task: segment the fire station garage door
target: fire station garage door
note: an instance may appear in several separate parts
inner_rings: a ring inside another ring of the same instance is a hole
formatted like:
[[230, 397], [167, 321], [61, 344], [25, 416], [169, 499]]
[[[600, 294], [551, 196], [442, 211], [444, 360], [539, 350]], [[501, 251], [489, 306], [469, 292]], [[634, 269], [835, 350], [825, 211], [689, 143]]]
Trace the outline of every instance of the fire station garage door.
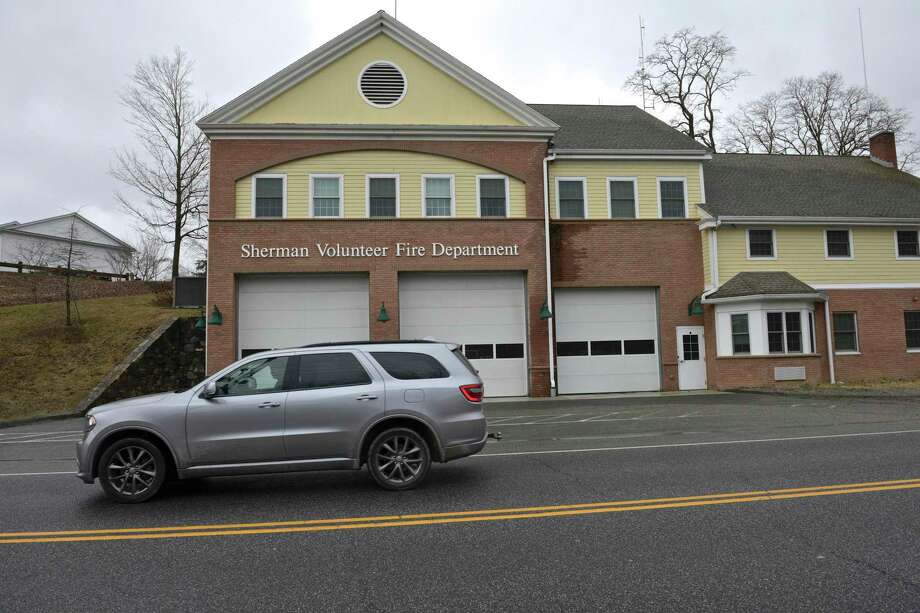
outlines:
[[644, 391], [660, 389], [657, 308], [657, 294], [654, 288], [593, 288], [589, 289], [558, 289], [555, 293], [555, 316], [557, 341], [558, 389], [560, 394]]
[[523, 273], [401, 273], [399, 277], [400, 323], [400, 336], [404, 339], [430, 338], [463, 345], [464, 352], [484, 380], [486, 396], [522, 396], [528, 394], [526, 355], [526, 295]]
[[238, 279], [238, 344], [241, 357], [262, 350], [298, 346], [317, 342], [364, 341], [369, 340], [369, 303], [367, 275], [333, 274], [311, 275], [244, 275]]

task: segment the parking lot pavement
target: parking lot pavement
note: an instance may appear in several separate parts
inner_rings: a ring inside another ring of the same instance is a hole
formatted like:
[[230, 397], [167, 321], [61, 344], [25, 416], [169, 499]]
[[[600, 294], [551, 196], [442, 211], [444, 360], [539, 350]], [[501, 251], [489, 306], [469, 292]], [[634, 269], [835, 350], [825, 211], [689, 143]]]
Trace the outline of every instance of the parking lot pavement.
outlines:
[[73, 438], [82, 422], [66, 420], [0, 430], [0, 500], [0, 607], [1, 611], [183, 609], [210, 610], [680, 610], [916, 610], [920, 597], [920, 540], [915, 517], [920, 494], [920, 405], [907, 401], [780, 398], [760, 395], [719, 395], [690, 397], [594, 399], [486, 404], [490, 427], [505, 436], [476, 456], [434, 468], [430, 480], [419, 490], [397, 494], [377, 490], [362, 471], [210, 479], [172, 484], [161, 496], [144, 505], [119, 506], [71, 476]]

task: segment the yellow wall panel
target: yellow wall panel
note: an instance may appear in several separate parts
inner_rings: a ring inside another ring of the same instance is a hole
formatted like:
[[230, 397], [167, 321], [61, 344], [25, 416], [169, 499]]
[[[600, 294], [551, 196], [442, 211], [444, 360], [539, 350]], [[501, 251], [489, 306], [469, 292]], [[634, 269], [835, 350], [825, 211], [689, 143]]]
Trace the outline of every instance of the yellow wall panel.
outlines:
[[[261, 171], [267, 174], [284, 174], [287, 178], [287, 202], [289, 218], [305, 218], [310, 216], [310, 174], [344, 174], [344, 213], [346, 218], [366, 218], [366, 174], [399, 174], [399, 206], [401, 218], [422, 218], [422, 176], [430, 174], [454, 175], [456, 217], [477, 217], [476, 175], [497, 175], [494, 170], [460, 160], [423, 153], [391, 151], [357, 151], [327, 154], [295, 160]], [[509, 216], [521, 218], [526, 215], [524, 182], [509, 176]], [[251, 197], [252, 176], [236, 181], [236, 217], [251, 217]]]
[[585, 177], [587, 181], [587, 218], [592, 219], [609, 219], [609, 206], [606, 182], [608, 177], [636, 177], [640, 218], [658, 218], [658, 196], [657, 177], [686, 178], [689, 218], [699, 218], [697, 206], [701, 201], [700, 178], [700, 163], [693, 161], [621, 160], [560, 160], [550, 163], [549, 172], [550, 207], [552, 219], [557, 217], [555, 177]]
[[[786, 271], [808, 284], [880, 283], [917, 282], [920, 278], [920, 260], [900, 260], [896, 258], [895, 243], [895, 227], [851, 227], [854, 258], [847, 260], [825, 259], [824, 226], [774, 226], [777, 259], [747, 259], [746, 227], [731, 227], [722, 225], [717, 231], [719, 256], [718, 265], [720, 282], [724, 283], [736, 274], [743, 271]], [[842, 229], [837, 225], [829, 229]]]
[[[238, 123], [355, 124], [466, 125], [523, 125], [519, 121], [386, 35], [379, 34], [242, 118]], [[390, 108], [377, 108], [365, 102], [358, 90], [359, 75], [368, 64], [382, 60], [396, 64], [405, 74], [407, 85], [406, 94], [402, 101]]]

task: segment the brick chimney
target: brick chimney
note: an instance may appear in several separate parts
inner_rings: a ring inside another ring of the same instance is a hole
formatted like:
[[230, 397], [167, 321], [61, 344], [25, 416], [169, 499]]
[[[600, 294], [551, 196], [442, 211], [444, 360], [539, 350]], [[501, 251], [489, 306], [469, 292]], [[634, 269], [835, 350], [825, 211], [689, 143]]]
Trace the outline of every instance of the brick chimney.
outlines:
[[877, 162], [889, 167], [898, 168], [898, 164], [895, 139], [894, 133], [890, 131], [881, 131], [870, 137], [869, 141], [870, 149], [870, 158]]

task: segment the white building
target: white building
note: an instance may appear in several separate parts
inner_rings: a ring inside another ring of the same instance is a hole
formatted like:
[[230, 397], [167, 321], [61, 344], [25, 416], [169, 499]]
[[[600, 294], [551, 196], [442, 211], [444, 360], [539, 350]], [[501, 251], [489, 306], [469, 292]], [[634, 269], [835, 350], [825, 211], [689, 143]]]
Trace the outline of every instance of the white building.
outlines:
[[119, 264], [134, 251], [133, 247], [77, 213], [68, 214], [24, 223], [14, 221], [0, 225], [0, 262], [7, 265], [21, 262], [28, 265], [53, 267], [66, 266], [69, 252], [71, 257], [71, 269], [115, 273], [124, 272]]

